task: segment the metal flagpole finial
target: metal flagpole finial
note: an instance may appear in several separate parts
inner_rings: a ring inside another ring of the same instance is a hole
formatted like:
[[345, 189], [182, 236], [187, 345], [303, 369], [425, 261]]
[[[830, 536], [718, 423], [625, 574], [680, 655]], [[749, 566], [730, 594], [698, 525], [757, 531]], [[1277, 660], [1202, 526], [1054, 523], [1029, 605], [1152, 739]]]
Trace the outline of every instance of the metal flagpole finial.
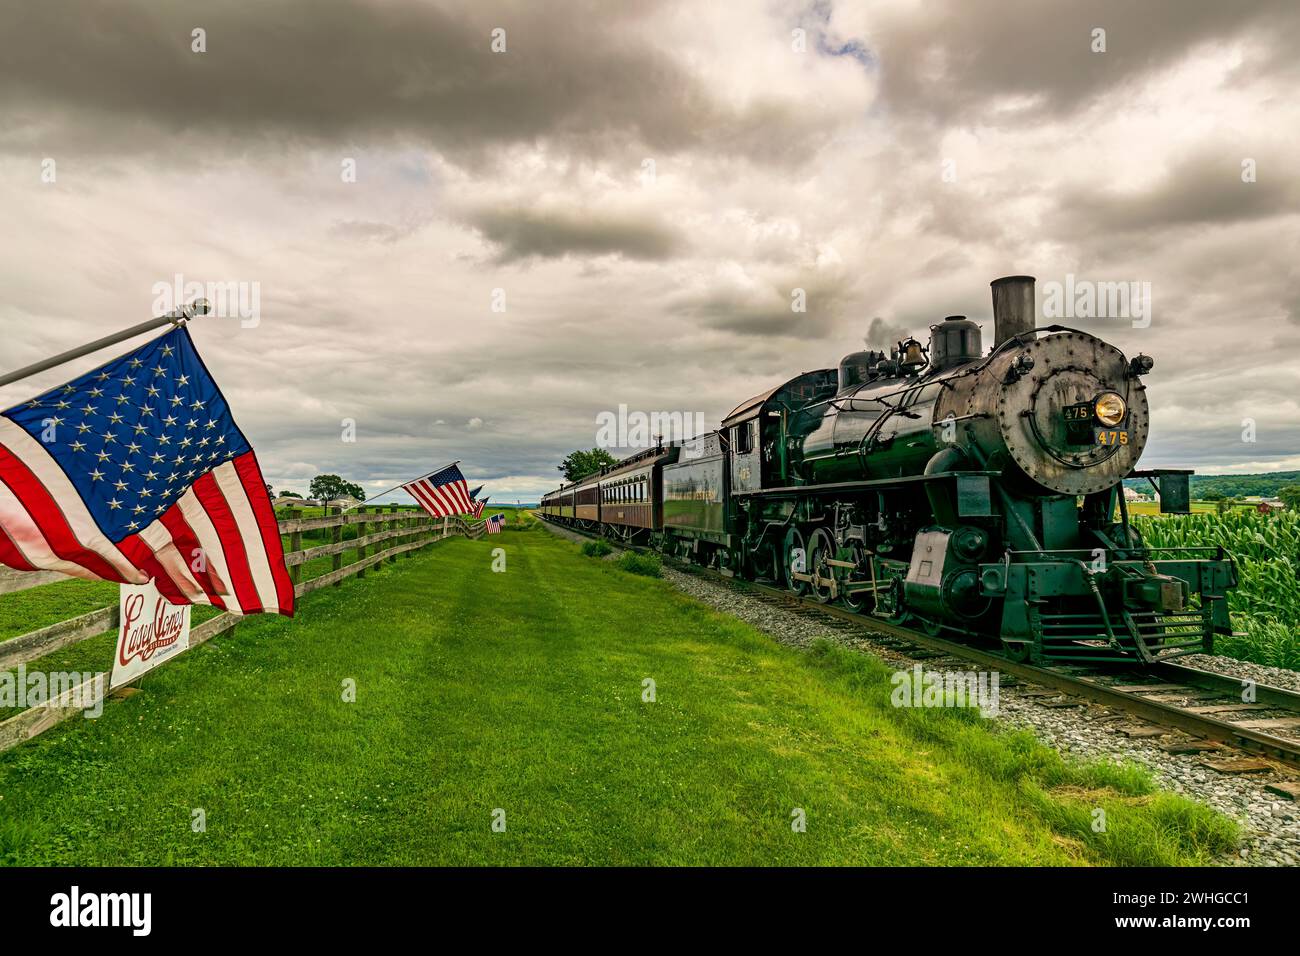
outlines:
[[173, 325], [179, 327], [184, 325], [191, 319], [209, 314], [211, 310], [211, 302], [205, 298], [194, 299], [188, 306], [182, 306], [166, 316], [171, 321]]

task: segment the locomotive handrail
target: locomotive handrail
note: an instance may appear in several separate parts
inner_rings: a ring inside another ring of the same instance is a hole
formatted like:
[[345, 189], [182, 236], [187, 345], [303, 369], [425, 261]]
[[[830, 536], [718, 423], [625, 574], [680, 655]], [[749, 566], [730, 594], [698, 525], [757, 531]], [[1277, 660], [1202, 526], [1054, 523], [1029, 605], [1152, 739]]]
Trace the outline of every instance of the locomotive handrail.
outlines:
[[1202, 546], [1144, 546], [1149, 552], [1176, 552], [1199, 551], [1210, 551], [1218, 553], [1222, 552], [1222, 546], [1216, 545], [1206, 545]]
[[846, 490], [876, 487], [890, 487], [902, 484], [922, 483], [964, 477], [996, 477], [1001, 473], [994, 471], [980, 470], [947, 471], [929, 475], [914, 475], [892, 478], [810, 485], [803, 485], [730, 492], [734, 496], [740, 497], [753, 495], [790, 493], [813, 494], [832, 493]]
[[[1221, 547], [1216, 545], [1196, 546], [1162, 546], [1158, 547], [1142, 545], [1143, 546], [1126, 549], [1122, 548], [1116, 550], [1139, 550], [1151, 552], [1220, 551]], [[1081, 548], [1079, 549], [1045, 549], [1041, 550], [1027, 549], [1023, 550], [1009, 549], [1007, 553], [1014, 554], [1037, 555], [1066, 554], [1077, 553], [1092, 554], [1095, 549]]]

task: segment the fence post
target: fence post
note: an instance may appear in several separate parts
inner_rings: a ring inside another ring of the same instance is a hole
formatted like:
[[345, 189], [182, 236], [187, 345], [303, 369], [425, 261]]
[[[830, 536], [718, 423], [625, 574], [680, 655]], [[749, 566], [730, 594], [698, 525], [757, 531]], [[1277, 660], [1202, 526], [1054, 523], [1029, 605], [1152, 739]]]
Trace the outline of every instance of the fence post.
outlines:
[[[302, 536], [300, 531], [294, 531], [290, 533], [290, 552], [296, 552], [301, 550], [302, 542]], [[302, 564], [298, 563], [289, 568], [290, 577], [293, 585], [296, 588], [300, 581]]]
[[[358, 532], [357, 537], [358, 541], [366, 536], [367, 532], [367, 523], [363, 521], [358, 524]], [[364, 560], [367, 548], [360, 543], [357, 548], [357, 558], [358, 562]], [[365, 569], [360, 569], [356, 574], [357, 579], [365, 578]], [[361, 517], [366, 515], [366, 509], [363, 507], [358, 510]]]
[[[342, 535], [343, 525], [340, 523], [331, 528], [331, 543], [337, 545], [342, 543]], [[343, 557], [341, 552], [336, 552], [332, 557], [332, 570], [337, 571], [341, 569]], [[333, 509], [326, 507], [326, 515], [336, 514], [341, 517], [342, 512], [341, 508]], [[341, 586], [342, 580], [334, 582], [333, 586], [337, 587]]]
[[[400, 536], [395, 536], [389, 540], [391, 544], [385, 542], [385, 547], [393, 547], [403, 540]], [[383, 526], [387, 529], [397, 530], [400, 526], [399, 522], [394, 521]], [[396, 514], [398, 510], [396, 503], [389, 506], [389, 514]], [[394, 554], [389, 556], [388, 561], [389, 565], [395, 563], [398, 555]]]

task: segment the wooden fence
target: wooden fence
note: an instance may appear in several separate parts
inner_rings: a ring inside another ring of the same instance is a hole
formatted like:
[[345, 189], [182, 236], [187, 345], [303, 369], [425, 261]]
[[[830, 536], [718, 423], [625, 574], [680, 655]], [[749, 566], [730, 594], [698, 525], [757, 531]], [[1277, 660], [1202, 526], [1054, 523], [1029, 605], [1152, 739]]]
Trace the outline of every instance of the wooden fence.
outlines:
[[[484, 526], [455, 517], [436, 519], [422, 513], [391, 509], [386, 514], [363, 510], [353, 513], [278, 520], [279, 532], [290, 539], [285, 557], [297, 599], [327, 586], [338, 586], [349, 576], [365, 577], [366, 571], [445, 538], [458, 535], [476, 539], [484, 535]], [[117, 601], [113, 605], [0, 642], [0, 672], [15, 668], [66, 647], [116, 629], [120, 623]], [[94, 678], [63, 692], [47, 703], [33, 707], [0, 723], [0, 752], [37, 735], [92, 705], [108, 680], [106, 672], [97, 684]], [[0, 595], [68, 579], [58, 572], [20, 572], [0, 567]], [[242, 616], [222, 612], [191, 628], [190, 648], [232, 631]], [[302, 581], [303, 564], [321, 557], [332, 557], [330, 571]], [[329, 543], [302, 549], [303, 533], [330, 531]], [[358, 534], [344, 539], [343, 528], [356, 524]], [[356, 550], [356, 561], [343, 565], [344, 553]]]

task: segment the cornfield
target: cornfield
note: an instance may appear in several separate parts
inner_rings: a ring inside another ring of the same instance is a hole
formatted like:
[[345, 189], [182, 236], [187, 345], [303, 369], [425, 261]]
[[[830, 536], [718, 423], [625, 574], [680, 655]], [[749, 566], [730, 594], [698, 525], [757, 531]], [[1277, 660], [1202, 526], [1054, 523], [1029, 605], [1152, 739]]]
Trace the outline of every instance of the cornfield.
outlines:
[[1265, 515], [1253, 511], [1237, 510], [1222, 515], [1202, 513], [1187, 515], [1137, 516], [1132, 521], [1151, 547], [1182, 547], [1221, 546], [1237, 561], [1239, 587], [1229, 593], [1228, 600], [1235, 636], [1217, 636], [1215, 652], [1266, 665], [1300, 669], [1300, 512], [1281, 512]]

